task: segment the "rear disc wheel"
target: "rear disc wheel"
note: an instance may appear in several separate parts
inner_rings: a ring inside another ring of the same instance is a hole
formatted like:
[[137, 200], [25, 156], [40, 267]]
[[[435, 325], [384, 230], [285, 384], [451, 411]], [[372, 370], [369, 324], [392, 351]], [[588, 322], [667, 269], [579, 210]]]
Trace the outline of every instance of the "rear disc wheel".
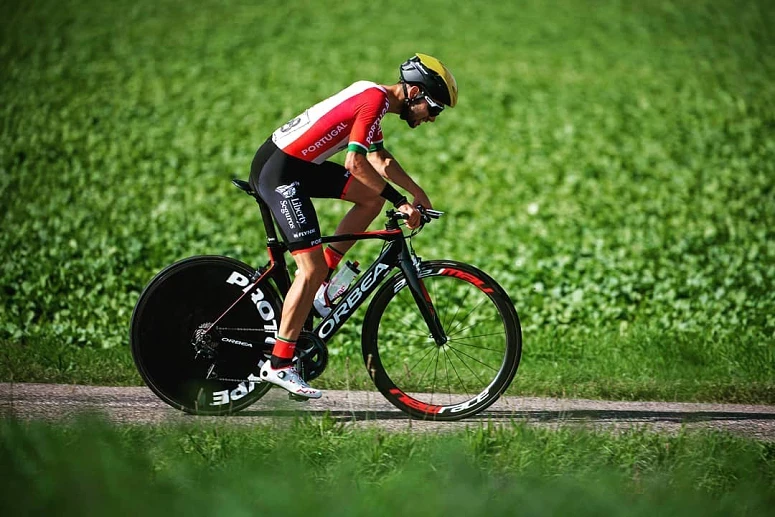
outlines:
[[161, 271], [144, 290], [135, 308], [131, 321], [130, 344], [133, 357], [140, 374], [152, 391], [173, 407], [191, 413], [209, 415], [231, 414], [251, 405], [269, 390], [271, 385], [258, 381], [258, 365], [269, 357], [279, 324], [281, 308], [277, 295], [270, 285], [264, 282], [254, 287], [212, 328], [212, 324], [241, 296], [255, 270], [243, 263], [226, 257], [202, 256], [182, 260]]

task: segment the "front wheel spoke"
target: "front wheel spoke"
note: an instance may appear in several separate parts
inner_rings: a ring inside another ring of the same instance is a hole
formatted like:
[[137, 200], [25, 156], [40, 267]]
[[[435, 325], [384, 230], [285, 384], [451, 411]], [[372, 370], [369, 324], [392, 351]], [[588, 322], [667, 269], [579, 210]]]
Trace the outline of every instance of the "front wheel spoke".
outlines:
[[[382, 338], [386, 341], [392, 340], [395, 341], [401, 341], [406, 339], [404, 338], [413, 338], [430, 339], [430, 333], [424, 333], [420, 330], [413, 329], [411, 330], [386, 330], [380, 333]], [[395, 326], [398, 324], [390, 323], [384, 323], [387, 325]]]
[[419, 392], [423, 389], [422, 386], [422, 382], [429, 369], [430, 366], [433, 361], [432, 359], [430, 360], [418, 382], [418, 386], [417, 388]]
[[445, 375], [447, 380], [447, 384], [449, 397], [449, 402], [450, 406], [452, 404], [451, 389], [451, 384], [449, 380], [449, 374], [447, 365], [448, 359], [446, 352], [444, 355], [444, 365]]
[[461, 350], [458, 350], [453, 347], [448, 345], [456, 354], [459, 353], [479, 363], [496, 372], [500, 370], [495, 368], [466, 353]]
[[[410, 368], [406, 369], [405, 373], [404, 374], [399, 381], [402, 385], [404, 383], [403, 382], [407, 377], [411, 375], [411, 373], [418, 365], [422, 363], [427, 356], [433, 351], [433, 348], [429, 348], [428, 350], [422, 358]], [[398, 363], [401, 364], [406, 364], [406, 362], [402, 363]]]
[[[469, 393], [465, 383], [455, 367], [455, 363], [452, 362], [452, 358], [450, 356], [449, 360], [449, 364], [452, 368], [452, 371], [455, 372], [455, 375], [460, 382], [460, 386], [463, 390], [468, 398], [471, 398], [471, 394]], [[451, 394], [450, 396], [450, 404], [451, 402]]]
[[433, 399], [435, 392], [435, 386], [437, 375], [439, 354], [436, 354], [436, 359], [434, 369], [434, 375], [432, 385], [431, 397], [430, 402], [431, 406], [433, 403]]
[[418, 349], [408, 353], [403, 359], [406, 364], [408, 359], [420, 352], [425, 352], [423, 356], [420, 359], [409, 371], [410, 372], [420, 363], [432, 352], [435, 347], [435, 345], [429, 346]]
[[[442, 318], [442, 328], [445, 328], [447, 324], [454, 320], [460, 310], [461, 304], [456, 304], [455, 309], [453, 314], [451, 310], [449, 311], [444, 311], [444, 314]], [[447, 295], [441, 299], [444, 299], [450, 296]], [[436, 296], [436, 300], [440, 299], [440, 298]], [[444, 307], [446, 306], [441, 306]]]
[[[484, 303], [487, 299], [486, 297], [476, 305], [458, 322], [446, 333], [449, 335], [454, 335], [456, 330], [459, 332], [458, 328], [463, 322], [467, 320], [470, 315]], [[470, 326], [469, 326], [465, 328], [470, 328]]]
[[[457, 302], [455, 312], [452, 316], [447, 323], [447, 325], [451, 325], [456, 319], [462, 306], [463, 308], [472, 290], [466, 290], [462, 299], [458, 304]], [[447, 277], [450, 278], [452, 277]]]
[[[497, 331], [499, 332], [495, 332], [484, 334], [468, 336], [465, 336], [465, 339], [469, 339], [476, 338], [486, 337], [498, 335], [505, 335], [505, 331]], [[453, 339], [449, 339], [449, 341], [457, 341], [461, 339], [462, 338], [457, 338]]]
[[[466, 394], [467, 397], [471, 398], [471, 397], [470, 393], [469, 393], [465, 383], [460, 375], [457, 370], [457, 369], [454, 364], [451, 357], [449, 357], [449, 361], [452, 368], [460, 382], [460, 384]], [[476, 377], [476, 373], [472, 371], [472, 374], [473, 372]], [[461, 359], [461, 361], [465, 366], [465, 364]]]
[[399, 295], [393, 299], [401, 301], [400, 306], [407, 309], [404, 314], [401, 323], [408, 326], [411, 322], [403, 321], [407, 318], [412, 318], [416, 311], [413, 310], [413, 307], [416, 307], [416, 303], [411, 295], [407, 296], [404, 296], [403, 293], [399, 293]]
[[[472, 291], [476, 293], [476, 289], [467, 289], [461, 301], [455, 304], [455, 312], [449, 319], [449, 321], [444, 321], [444, 318], [441, 318], [442, 328], [446, 329], [450, 325], [456, 322], [458, 314], [460, 313], [461, 308], [466, 306], [465, 302], [467, 301]], [[455, 325], [451, 331], [447, 332], [447, 334], [451, 334], [453, 330], [459, 326], [459, 324], [466, 320], [470, 314], [480, 306], [487, 298], [485, 298], [477, 304], [466, 316], [457, 323]], [[436, 307], [437, 313], [447, 312], [437, 308]], [[470, 283], [465, 285], [470, 287]]]
[[453, 342], [457, 345], [461, 345], [473, 348], [494, 352], [502, 352], [500, 351], [502, 350], [489, 348], [477, 345], [470, 344], [458, 339], [454, 340], [450, 340], [447, 342]]
[[465, 331], [474, 327], [479, 326], [490, 321], [495, 320], [502, 321], [498, 312], [497, 312], [491, 316], [480, 319], [476, 321], [465, 327], [456, 329], [455, 332], [448, 333], [448, 335], [457, 335]]
[[407, 332], [403, 332], [402, 335], [413, 337], [417, 337], [427, 339], [431, 339], [430, 337], [430, 333], [423, 334], [421, 333]]

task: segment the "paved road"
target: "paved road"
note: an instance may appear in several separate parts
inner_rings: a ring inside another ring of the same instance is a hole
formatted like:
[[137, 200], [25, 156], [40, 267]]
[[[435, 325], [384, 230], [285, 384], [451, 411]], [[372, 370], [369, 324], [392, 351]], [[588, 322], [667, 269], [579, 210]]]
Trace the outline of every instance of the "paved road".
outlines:
[[0, 383], [0, 415], [51, 420], [65, 419], [84, 411], [100, 411], [113, 421], [125, 423], [202, 422], [213, 421], [246, 424], [281, 421], [300, 412], [319, 415], [329, 411], [335, 419], [360, 427], [378, 426], [389, 430], [442, 431], [490, 423], [509, 425], [513, 422], [525, 422], [531, 425], [554, 427], [573, 425], [593, 428], [622, 429], [645, 426], [658, 431], [676, 432], [683, 426], [690, 428], [714, 428], [764, 440], [775, 441], [775, 406], [755, 405], [648, 402], [628, 402], [520, 397], [504, 397], [484, 413], [461, 422], [442, 423], [411, 420], [383, 399], [377, 391], [326, 391], [324, 397], [318, 401], [301, 403], [290, 401], [282, 391], [275, 389], [247, 410], [230, 417], [200, 417], [188, 415], [169, 407], [145, 387], [102, 387], [73, 385]]

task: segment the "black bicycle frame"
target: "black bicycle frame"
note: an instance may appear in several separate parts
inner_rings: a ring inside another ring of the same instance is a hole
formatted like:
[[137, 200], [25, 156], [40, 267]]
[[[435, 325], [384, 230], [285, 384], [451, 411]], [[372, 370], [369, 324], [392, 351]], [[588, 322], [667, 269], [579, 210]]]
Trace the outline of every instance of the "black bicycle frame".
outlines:
[[427, 324], [431, 334], [439, 345], [443, 345], [447, 339], [427, 291], [418, 273], [401, 229], [378, 232], [368, 232], [361, 234], [340, 235], [323, 238], [323, 243], [379, 238], [388, 241], [388, 245], [376, 260], [362, 275], [359, 280], [342, 295], [339, 302], [327, 317], [322, 320], [314, 329], [314, 333], [325, 342], [340, 329], [349, 318], [392, 271], [396, 266], [400, 268], [405, 277], [420, 311]]
[[[331, 313], [314, 328], [313, 332], [325, 343], [334, 335], [395, 267], [399, 267], [403, 273], [413, 296], [435, 342], [440, 346], [448, 341], [428, 292], [419, 276], [402, 231], [394, 220], [390, 220], [383, 231], [369, 232], [322, 237], [321, 244], [372, 239], [382, 239], [389, 243], [380, 255], [356, 283], [343, 294]], [[267, 205], [254, 192], [248, 192], [256, 201], [260, 208], [267, 236], [267, 247], [270, 258], [268, 265], [258, 269], [251, 279], [251, 285], [244, 290], [242, 295], [218, 318], [211, 324], [211, 329], [256, 285], [266, 278], [272, 279], [284, 300], [291, 285], [291, 281], [284, 253], [288, 248], [278, 240], [271, 213]]]

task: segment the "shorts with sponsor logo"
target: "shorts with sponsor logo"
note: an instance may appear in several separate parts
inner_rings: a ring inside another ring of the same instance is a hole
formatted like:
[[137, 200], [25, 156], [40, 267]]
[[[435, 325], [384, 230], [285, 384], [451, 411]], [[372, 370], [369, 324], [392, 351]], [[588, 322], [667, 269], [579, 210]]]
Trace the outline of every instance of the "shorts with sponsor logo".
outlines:
[[271, 210], [288, 248], [292, 253], [305, 251], [320, 245], [321, 234], [317, 217], [311, 198], [327, 198], [342, 199], [353, 176], [341, 165], [328, 161], [318, 164], [307, 162], [289, 155], [280, 150], [270, 138], [258, 149], [252, 163], [249, 183]]

